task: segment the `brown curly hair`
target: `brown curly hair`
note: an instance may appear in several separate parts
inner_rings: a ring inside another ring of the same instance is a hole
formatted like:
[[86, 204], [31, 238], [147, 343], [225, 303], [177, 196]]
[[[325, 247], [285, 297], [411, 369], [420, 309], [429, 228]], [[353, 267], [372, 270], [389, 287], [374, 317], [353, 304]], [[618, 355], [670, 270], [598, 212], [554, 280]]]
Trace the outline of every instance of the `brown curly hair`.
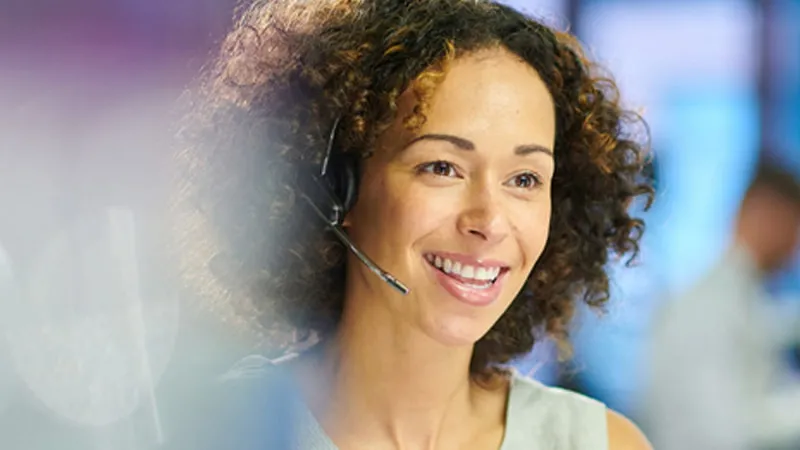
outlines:
[[321, 157], [332, 122], [341, 116], [337, 147], [368, 158], [376, 140], [396, 117], [400, 95], [411, 88], [418, 104], [404, 125], [412, 129], [423, 125], [430, 98], [447, 71], [448, 62], [466, 53], [501, 45], [534, 67], [550, 91], [556, 109], [556, 167], [552, 190], [553, 212], [547, 245], [522, 291], [488, 333], [476, 344], [470, 371], [477, 375], [532, 350], [534, 343], [550, 335], [567, 351], [568, 326], [578, 300], [600, 308], [610, 296], [606, 265], [613, 255], [635, 257], [644, 222], [629, 215], [628, 206], [638, 194], [652, 200], [652, 188], [641, 174], [646, 161], [646, 130], [639, 116], [620, 107], [615, 84], [585, 58], [577, 41], [566, 33], [557, 32], [507, 6], [484, 0], [258, 0], [244, 11], [223, 44], [221, 54], [207, 72], [180, 135], [183, 143], [177, 159], [183, 171], [177, 201], [183, 272], [193, 287], [204, 287], [204, 294], [256, 321], [271, 340], [289, 328], [324, 336], [336, 329], [344, 305], [345, 251], [299, 203], [295, 204], [298, 174]]

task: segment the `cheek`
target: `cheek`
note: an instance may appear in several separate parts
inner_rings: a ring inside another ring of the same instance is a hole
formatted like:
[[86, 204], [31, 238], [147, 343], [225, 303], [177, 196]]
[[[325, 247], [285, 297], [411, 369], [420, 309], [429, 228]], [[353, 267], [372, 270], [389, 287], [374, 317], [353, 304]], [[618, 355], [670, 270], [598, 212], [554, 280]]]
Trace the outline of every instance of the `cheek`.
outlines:
[[800, 220], [796, 216], [786, 213], [775, 216], [772, 220], [772, 223], [768, 230], [763, 230], [773, 237], [774, 245], [786, 251], [791, 251], [798, 241], [800, 228]]
[[786, 231], [788, 237], [785, 245], [787, 253], [793, 254], [798, 250], [798, 246], [800, 246], [800, 224], [796, 223], [789, 227]]
[[[432, 198], [430, 194], [408, 182], [386, 182], [387, 179], [391, 181], [391, 177], [386, 177], [382, 180], [364, 184], [354, 216], [361, 230], [368, 236], [378, 237], [380, 241], [379, 247], [395, 247], [399, 245], [407, 246], [416, 240], [438, 229], [448, 214], [448, 208], [441, 205], [449, 203], [436, 198]], [[369, 232], [379, 230], [379, 233]]]
[[392, 189], [394, 195], [386, 194], [384, 207], [388, 210], [386, 226], [397, 230], [406, 244], [411, 243], [439, 229], [450, 215], [448, 203], [433, 197], [423, 189], [406, 186], [402, 189]]
[[551, 216], [551, 209], [548, 203], [536, 209], [527, 214], [518, 216], [515, 221], [515, 229], [522, 250], [525, 258], [525, 265], [531, 268], [536, 264], [544, 249], [548, 240]]

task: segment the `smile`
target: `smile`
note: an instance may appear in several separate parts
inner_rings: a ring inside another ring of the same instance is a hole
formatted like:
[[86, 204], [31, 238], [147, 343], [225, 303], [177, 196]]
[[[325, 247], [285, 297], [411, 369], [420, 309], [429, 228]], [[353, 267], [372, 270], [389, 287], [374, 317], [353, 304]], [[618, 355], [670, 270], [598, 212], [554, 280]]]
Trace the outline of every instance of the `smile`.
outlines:
[[474, 306], [485, 306], [494, 302], [499, 296], [505, 276], [509, 269], [508, 265], [498, 262], [486, 262], [465, 255], [432, 253], [427, 253], [425, 259], [433, 270], [437, 280], [441, 286], [458, 300]]

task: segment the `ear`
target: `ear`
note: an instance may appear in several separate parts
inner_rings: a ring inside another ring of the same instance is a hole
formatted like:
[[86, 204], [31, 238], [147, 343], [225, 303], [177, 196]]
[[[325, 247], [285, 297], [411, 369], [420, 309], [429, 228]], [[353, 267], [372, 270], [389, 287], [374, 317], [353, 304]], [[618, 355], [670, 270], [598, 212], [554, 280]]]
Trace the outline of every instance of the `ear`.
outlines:
[[352, 226], [352, 210], [347, 212], [342, 222], [341, 227], [346, 229]]

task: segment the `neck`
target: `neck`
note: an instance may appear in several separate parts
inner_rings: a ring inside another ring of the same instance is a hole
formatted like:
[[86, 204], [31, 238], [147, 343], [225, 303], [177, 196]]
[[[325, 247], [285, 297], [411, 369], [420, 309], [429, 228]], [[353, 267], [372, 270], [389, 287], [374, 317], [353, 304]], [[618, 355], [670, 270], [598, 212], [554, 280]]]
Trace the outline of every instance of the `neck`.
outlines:
[[410, 325], [393, 317], [391, 311], [377, 299], [368, 298], [363, 301], [349, 297], [338, 332], [324, 347], [319, 362], [321, 366], [319, 372], [329, 382], [321, 397], [326, 399], [317, 409], [324, 427], [335, 441], [383, 442], [396, 448], [430, 448], [441, 445], [449, 447], [451, 442], [464, 436], [445, 436], [440, 430], [461, 430], [475, 417], [476, 403], [480, 390], [470, 381], [469, 370], [472, 347], [449, 347], [435, 341]]

